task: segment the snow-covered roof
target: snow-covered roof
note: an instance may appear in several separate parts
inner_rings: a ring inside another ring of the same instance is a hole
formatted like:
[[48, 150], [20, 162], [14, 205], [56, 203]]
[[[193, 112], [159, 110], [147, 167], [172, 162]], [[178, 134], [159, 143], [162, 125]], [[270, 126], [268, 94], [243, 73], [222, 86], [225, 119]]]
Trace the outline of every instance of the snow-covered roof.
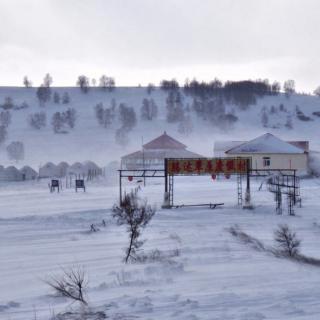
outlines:
[[186, 149], [187, 146], [176, 140], [167, 134], [165, 130], [164, 133], [160, 136], [149, 142], [143, 145], [144, 149], [157, 149], [155, 150], [162, 149]]
[[37, 175], [37, 173], [34, 169], [29, 166], [25, 166], [21, 168], [20, 171], [21, 173], [26, 174], [32, 174]]
[[247, 141], [228, 141], [222, 140], [220, 141], [215, 141], [214, 146], [214, 151], [225, 151], [229, 150], [246, 142]]
[[129, 159], [155, 159], [176, 158], [203, 158], [203, 156], [193, 152], [184, 149], [180, 150], [176, 150], [172, 149], [174, 150], [162, 150], [164, 151], [158, 150], [160, 151], [154, 150], [144, 150], [144, 152], [140, 151], [137, 151], [121, 158], [124, 160]]
[[69, 167], [69, 164], [67, 162], [63, 161], [61, 162], [56, 166], [59, 168], [65, 168]]
[[263, 135], [250, 141], [237, 146], [230, 149], [225, 152], [228, 154], [239, 154], [243, 153], [247, 154], [256, 153], [269, 153], [292, 154], [299, 154], [304, 153], [304, 150], [293, 145], [280, 139], [269, 133]]

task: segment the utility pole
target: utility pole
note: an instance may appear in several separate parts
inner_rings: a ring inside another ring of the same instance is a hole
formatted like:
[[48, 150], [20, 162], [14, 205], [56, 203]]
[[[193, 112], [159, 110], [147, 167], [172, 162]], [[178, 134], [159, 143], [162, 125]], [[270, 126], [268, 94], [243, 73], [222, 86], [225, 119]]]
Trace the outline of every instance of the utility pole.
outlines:
[[[142, 138], [142, 149], [143, 165], [143, 170], [145, 170], [145, 159], [144, 148], [143, 144], [144, 146], [143, 139], [143, 135]], [[145, 188], [146, 184], [145, 171], [143, 171], [143, 176], [144, 186]]]

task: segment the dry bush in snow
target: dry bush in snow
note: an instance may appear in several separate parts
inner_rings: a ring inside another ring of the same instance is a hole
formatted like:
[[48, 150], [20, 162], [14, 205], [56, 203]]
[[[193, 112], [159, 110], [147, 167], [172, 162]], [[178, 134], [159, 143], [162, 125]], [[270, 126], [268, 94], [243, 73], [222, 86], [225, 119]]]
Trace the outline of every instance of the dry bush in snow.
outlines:
[[114, 206], [113, 211], [113, 216], [116, 220], [119, 225], [126, 225], [129, 236], [129, 243], [127, 247], [126, 252], [125, 262], [137, 260], [138, 255], [138, 251], [142, 246], [144, 242], [140, 240], [140, 236], [142, 231], [148, 224], [152, 218], [155, 213], [155, 209], [148, 205], [146, 201], [141, 201], [138, 196], [138, 189], [136, 189], [125, 195], [123, 200], [119, 206]]
[[62, 275], [53, 276], [49, 279], [45, 281], [50, 287], [54, 289], [56, 293], [71, 300], [80, 302], [84, 305], [88, 304], [84, 296], [84, 292], [86, 289], [88, 284], [88, 280], [85, 272], [82, 267], [73, 267], [69, 269], [62, 269]]
[[299, 249], [301, 242], [297, 237], [295, 232], [294, 232], [286, 225], [280, 225], [277, 230], [276, 230], [274, 235], [274, 239], [276, 242], [280, 253], [286, 256], [293, 257], [295, 257], [299, 255]]

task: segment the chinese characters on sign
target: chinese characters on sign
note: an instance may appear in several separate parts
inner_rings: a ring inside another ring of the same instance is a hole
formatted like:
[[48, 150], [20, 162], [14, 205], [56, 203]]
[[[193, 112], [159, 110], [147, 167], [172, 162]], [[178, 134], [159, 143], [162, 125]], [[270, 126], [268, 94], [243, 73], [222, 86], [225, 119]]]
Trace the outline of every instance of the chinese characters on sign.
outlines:
[[247, 159], [242, 158], [211, 158], [209, 159], [204, 158], [200, 159], [167, 159], [167, 173], [170, 175], [206, 174], [228, 174], [241, 173], [243, 174], [247, 172]]

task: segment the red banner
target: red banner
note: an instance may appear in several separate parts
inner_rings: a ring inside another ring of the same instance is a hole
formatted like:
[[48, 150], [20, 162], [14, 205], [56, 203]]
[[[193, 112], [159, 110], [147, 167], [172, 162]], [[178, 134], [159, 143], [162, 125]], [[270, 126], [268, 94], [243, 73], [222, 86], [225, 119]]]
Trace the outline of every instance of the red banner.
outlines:
[[171, 175], [175, 175], [208, 174], [235, 174], [239, 173], [243, 174], [247, 172], [247, 159], [243, 158], [203, 158], [199, 159], [167, 159], [167, 173]]

